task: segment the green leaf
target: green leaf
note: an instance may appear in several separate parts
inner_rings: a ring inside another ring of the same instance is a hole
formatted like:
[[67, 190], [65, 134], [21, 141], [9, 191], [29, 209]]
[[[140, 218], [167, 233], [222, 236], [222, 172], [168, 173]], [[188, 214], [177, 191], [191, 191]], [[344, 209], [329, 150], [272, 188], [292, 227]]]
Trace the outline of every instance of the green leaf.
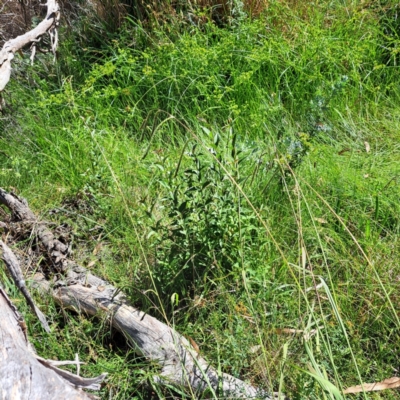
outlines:
[[218, 132], [216, 134], [215, 132], [214, 139], [214, 143], [217, 147], [220, 141], [220, 136]]

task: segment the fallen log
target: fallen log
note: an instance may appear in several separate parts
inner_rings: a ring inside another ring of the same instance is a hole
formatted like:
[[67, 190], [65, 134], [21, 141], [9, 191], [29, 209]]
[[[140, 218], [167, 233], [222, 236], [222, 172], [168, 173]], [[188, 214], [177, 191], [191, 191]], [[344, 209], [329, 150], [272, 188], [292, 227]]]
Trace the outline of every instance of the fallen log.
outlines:
[[203, 358], [198, 353], [187, 339], [166, 324], [130, 305], [123, 293], [109, 283], [100, 278], [93, 275], [84, 268], [78, 265], [70, 259], [68, 246], [56, 239], [45, 223], [39, 221], [29, 208], [26, 201], [0, 188], [0, 203], [5, 205], [11, 212], [11, 217], [8, 229], [13, 229], [13, 224], [23, 224], [26, 230], [29, 225], [30, 232], [37, 236], [43, 245], [47, 254], [60, 277], [55, 283], [47, 281], [44, 273], [36, 273], [33, 278], [37, 289], [52, 296], [62, 307], [69, 308], [91, 315], [106, 314], [109, 318], [113, 327], [124, 334], [127, 339], [134, 347], [137, 353], [160, 366], [160, 371], [156, 380], [159, 384], [165, 384], [188, 388], [195, 393], [202, 393], [207, 390], [211, 391], [215, 398], [226, 397], [248, 399], [254, 398], [271, 399], [275, 397], [239, 379], [224, 373], [220, 373]]
[[[82, 388], [100, 390], [100, 384], [105, 378], [106, 374], [90, 379], [86, 379], [58, 368], [57, 365], [71, 364], [71, 362], [56, 362], [44, 359], [36, 355], [27, 338], [25, 322], [0, 284], [0, 399], [49, 399], [82, 400], [98, 398], [82, 391]], [[60, 15], [58, 5], [55, 0], [48, 0], [46, 4], [47, 8], [47, 14], [43, 21], [30, 31], [6, 42], [0, 52], [0, 111], [4, 102], [1, 94], [11, 77], [11, 63], [15, 53], [31, 43], [31, 62], [33, 63], [37, 45], [45, 33], [50, 36], [51, 51], [55, 54], [58, 42], [58, 35], [57, 31]], [[45, 330], [49, 333], [50, 329], [44, 316], [34, 303], [25, 284], [20, 267], [16, 257], [6, 244], [0, 241], [3, 252], [3, 259], [13, 280], [26, 299], [28, 303], [40, 320]], [[21, 221], [36, 217], [31, 213], [31, 215], [19, 215]], [[7, 228], [6, 224], [0, 221], [0, 228]], [[12, 201], [12, 197], [6, 195], [4, 199]], [[8, 202], [0, 201], [7, 206]], [[14, 213], [19, 213], [14, 207]]]
[[0, 289], [0, 399], [22, 399], [26, 400], [41, 399], [86, 400], [98, 398], [79, 390], [83, 387], [99, 390], [99, 383], [104, 379], [105, 375], [92, 379], [87, 380], [51, 365], [51, 361], [45, 360], [37, 356], [28, 341], [26, 334], [26, 326], [24, 320], [10, 300], [2, 287]]

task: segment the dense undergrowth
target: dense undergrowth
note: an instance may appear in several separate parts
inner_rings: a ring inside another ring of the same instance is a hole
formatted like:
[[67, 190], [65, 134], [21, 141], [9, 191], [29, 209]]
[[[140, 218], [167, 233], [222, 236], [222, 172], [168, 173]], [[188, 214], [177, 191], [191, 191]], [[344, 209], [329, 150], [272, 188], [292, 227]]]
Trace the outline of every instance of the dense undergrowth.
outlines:
[[[400, 94], [398, 64], [399, 26], [395, 2], [333, 1], [306, 3], [272, 1], [252, 20], [240, 1], [223, 24], [211, 21], [205, 9], [198, 9], [197, 19], [176, 16], [164, 24], [142, 24], [128, 17], [121, 30], [111, 34], [79, 24], [63, 36], [58, 63], [54, 65], [44, 56], [31, 68], [26, 59], [18, 59], [7, 99], [10, 107], [0, 122], [0, 186], [19, 191], [44, 218], [69, 223], [74, 229], [75, 258], [122, 288], [139, 307], [167, 322], [199, 344], [202, 354], [221, 370], [297, 399], [340, 399], [343, 387], [377, 381], [399, 374], [399, 219]], [[110, 372], [110, 378], [102, 393], [105, 399], [192, 398], [185, 394], [151, 385], [156, 370], [137, 357], [104, 321], [61, 312], [47, 299], [41, 300], [54, 324], [54, 335], [46, 336], [31, 317], [30, 333], [39, 352], [44, 356], [71, 359], [77, 351], [87, 364], [83, 373]], [[361, 394], [353, 398], [399, 399], [398, 391], [388, 391], [374, 394]]]

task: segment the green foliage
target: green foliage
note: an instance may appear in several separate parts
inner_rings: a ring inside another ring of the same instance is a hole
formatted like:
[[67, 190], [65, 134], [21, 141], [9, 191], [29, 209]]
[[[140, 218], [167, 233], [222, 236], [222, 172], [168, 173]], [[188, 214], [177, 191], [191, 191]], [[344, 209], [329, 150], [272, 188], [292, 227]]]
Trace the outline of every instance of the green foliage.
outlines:
[[[187, 144], [182, 148], [184, 152], [175, 170], [168, 171], [164, 179], [160, 178], [160, 186], [167, 195], [160, 200], [160, 204], [167, 212], [167, 219], [160, 219], [156, 221], [153, 232], [157, 238], [154, 245], [157, 250], [157, 259], [158, 267], [155, 273], [156, 279], [160, 281], [160, 292], [183, 287], [185, 296], [187, 289], [193, 289], [193, 282], [206, 280], [206, 275], [216, 269], [227, 276], [237, 279], [243, 265], [242, 261], [243, 253], [259, 251], [262, 244], [259, 239], [260, 226], [252, 211], [235, 188], [233, 188], [231, 179], [238, 179], [238, 165], [250, 156], [236, 147], [236, 134], [223, 140], [218, 132], [213, 133], [203, 126], [208, 136], [214, 140], [206, 153], [196, 145]], [[182, 158], [188, 158], [188, 162], [183, 162]], [[251, 263], [249, 258], [247, 264]]]
[[[10, 102], [15, 114], [2, 116], [0, 139], [0, 186], [18, 188], [35, 209], [57, 222], [70, 224], [76, 238], [76, 258], [122, 288], [136, 305], [171, 324], [198, 343], [204, 356], [221, 370], [298, 399], [339, 398], [341, 388], [365, 382], [378, 381], [393, 375], [398, 365], [398, 262], [400, 224], [398, 175], [400, 117], [397, 57], [397, 10], [395, 2], [292, 2], [270, 1], [267, 12], [252, 20], [249, 3], [234, 2], [225, 24], [216, 24], [203, 7], [193, 10], [193, 24], [185, 20], [188, 4], [176, 4], [176, 24], [142, 25], [128, 17], [119, 33], [101, 34], [105, 27], [77, 22], [78, 29], [62, 43], [60, 63], [52, 67], [45, 55], [33, 69], [16, 59], [16, 72], [25, 80], [13, 81]], [[56, 340], [30, 332], [42, 353], [68, 359], [75, 351], [85, 354], [88, 374], [109, 370], [111, 378], [101, 395], [105, 398], [193, 398], [172, 389], [147, 388], [156, 372], [142, 360], [121, 350], [113, 360], [107, 346], [116, 344], [104, 323], [99, 334], [94, 321], [81, 316], [61, 317], [54, 306], [43, 301], [55, 323]], [[358, 398], [393, 399], [398, 395], [389, 391]], [[74, 46], [89, 36], [88, 46]], [[59, 346], [67, 340], [69, 347]]]

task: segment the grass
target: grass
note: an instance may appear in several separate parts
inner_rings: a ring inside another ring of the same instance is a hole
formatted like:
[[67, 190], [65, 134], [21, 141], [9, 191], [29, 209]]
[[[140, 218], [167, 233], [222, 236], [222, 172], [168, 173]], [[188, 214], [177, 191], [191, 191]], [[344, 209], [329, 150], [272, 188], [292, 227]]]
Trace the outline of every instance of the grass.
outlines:
[[[361, 2], [321, 1], [310, 7], [294, 2], [270, 2], [267, 11], [251, 19], [240, 13], [222, 28], [210, 21], [195, 25], [183, 22], [150, 28], [128, 19], [125, 26], [99, 47], [99, 36], [78, 50], [74, 45], [83, 39], [74, 31], [63, 37], [59, 64], [51, 65], [45, 55], [32, 69], [17, 59], [15, 79], [9, 86], [11, 112], [0, 121], [0, 187], [16, 188], [44, 218], [70, 224], [74, 235], [75, 258], [124, 290], [135, 304], [195, 340], [204, 356], [223, 371], [297, 399], [341, 399], [340, 389], [366, 382], [380, 381], [398, 374], [399, 318], [398, 314], [399, 194], [399, 131], [398, 42], [394, 3], [368, 4]], [[93, 319], [61, 312], [49, 299], [41, 299], [42, 306], [54, 324], [54, 334], [46, 337], [21, 302], [17, 303], [33, 326], [29, 332], [41, 356], [72, 359], [77, 352], [87, 364], [82, 372], [90, 376], [105, 371], [111, 375], [101, 393], [104, 399], [192, 398], [188, 395], [151, 384], [156, 369], [135, 356], [101, 316]], [[352, 396], [361, 399], [398, 399], [396, 390]], [[299, 330], [288, 335], [287, 328]]]

